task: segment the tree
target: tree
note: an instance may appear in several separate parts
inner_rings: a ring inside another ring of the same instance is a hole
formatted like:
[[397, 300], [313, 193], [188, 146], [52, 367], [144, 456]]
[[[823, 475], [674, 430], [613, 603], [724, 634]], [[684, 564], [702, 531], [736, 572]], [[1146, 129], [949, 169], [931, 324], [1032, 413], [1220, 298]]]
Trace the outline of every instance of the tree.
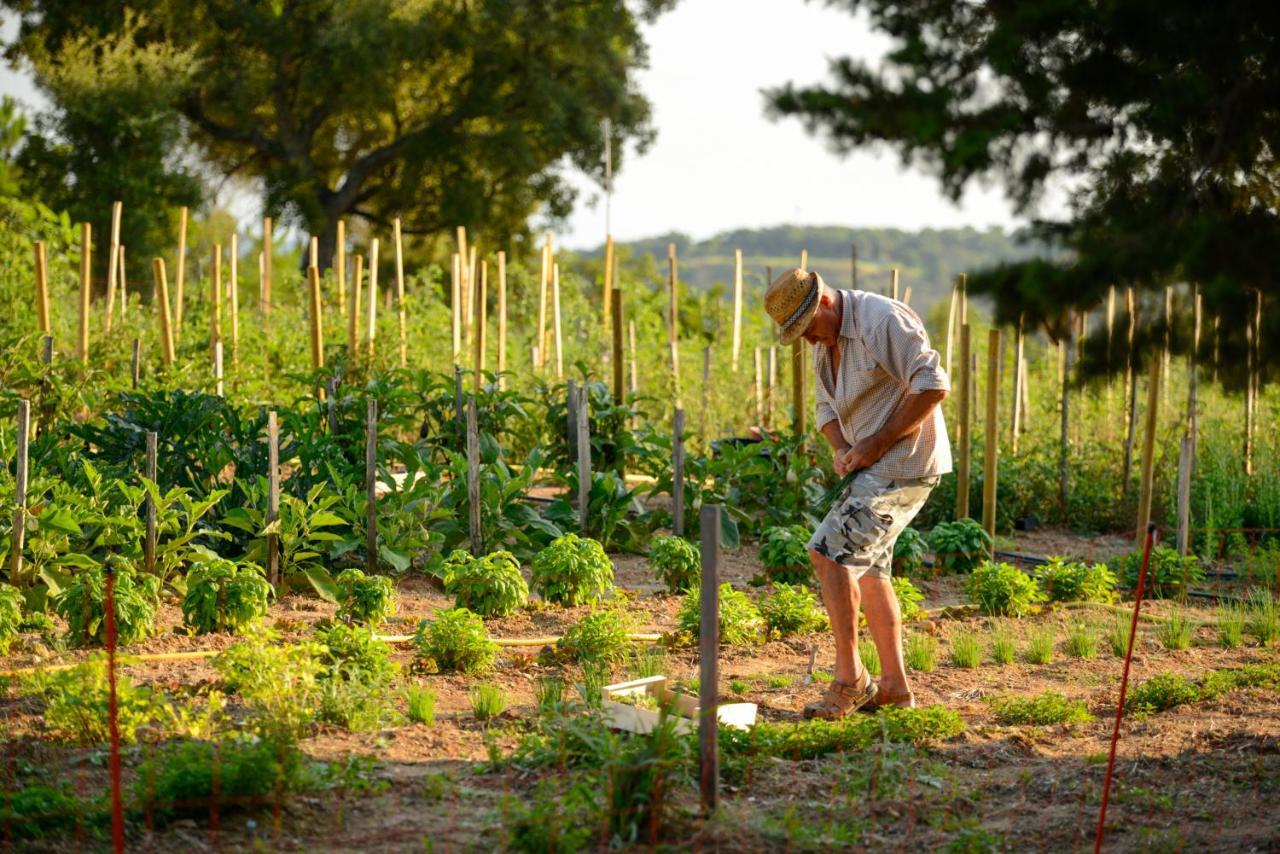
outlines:
[[[204, 158], [222, 173], [262, 179], [267, 213], [294, 221], [321, 239], [321, 258], [331, 258], [338, 218], [356, 215], [384, 230], [399, 215], [407, 234], [433, 234], [462, 223], [496, 242], [524, 234], [529, 216], [542, 208], [554, 219], [568, 214], [574, 198], [562, 172], [570, 164], [593, 174], [602, 174], [602, 118], [611, 118], [614, 152], [629, 138], [642, 146], [652, 138], [649, 105], [637, 89], [633, 73], [647, 58], [638, 23], [672, 6], [673, 0], [578, 3], [559, 0], [461, 0], [409, 3], [402, 0], [153, 0], [141, 3], [139, 44], [190, 52], [193, 70], [174, 100]], [[92, 32], [108, 32], [122, 25], [98, 5], [69, 0], [3, 0], [23, 17], [15, 52], [21, 55]]]
[[[1071, 186], [1069, 215], [1058, 221], [1036, 220], [1035, 232], [1067, 249], [1065, 262], [1018, 262], [970, 279], [971, 290], [994, 294], [999, 321], [1012, 322], [1022, 312], [1031, 322], [1051, 322], [1070, 309], [1098, 306], [1113, 282], [1153, 291], [1178, 280], [1200, 285], [1208, 314], [1243, 319], [1256, 289], [1275, 296], [1280, 262], [1280, 210], [1276, 206], [1280, 120], [1280, 13], [1265, 4], [1204, 4], [1192, 0], [1089, 2], [962, 3], [933, 1], [841, 0], [851, 12], [864, 11], [895, 43], [879, 70], [847, 57], [832, 62], [832, 83], [809, 87], [783, 86], [767, 94], [775, 114], [801, 117], [811, 131], [825, 132], [838, 152], [882, 142], [897, 150], [904, 162], [931, 169], [954, 200], [975, 178], [1001, 181], [1019, 213], [1033, 213], [1047, 185]], [[1223, 363], [1243, 365], [1243, 325], [1224, 326]], [[1273, 311], [1261, 341], [1274, 340], [1280, 326]], [[1242, 383], [1243, 372], [1227, 374]]]

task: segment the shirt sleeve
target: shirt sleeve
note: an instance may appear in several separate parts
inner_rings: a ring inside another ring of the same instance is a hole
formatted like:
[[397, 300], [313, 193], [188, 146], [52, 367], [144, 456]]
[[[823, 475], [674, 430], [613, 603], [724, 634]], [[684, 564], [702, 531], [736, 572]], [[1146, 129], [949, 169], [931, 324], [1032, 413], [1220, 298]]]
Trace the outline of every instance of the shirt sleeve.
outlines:
[[950, 380], [941, 364], [941, 357], [937, 350], [931, 347], [925, 329], [917, 317], [908, 311], [894, 310], [876, 326], [871, 335], [864, 338], [870, 354], [882, 368], [915, 393], [927, 390], [950, 390]]
[[821, 347], [814, 347], [814, 374], [816, 409], [816, 426], [819, 431], [826, 424], [832, 421], [837, 420], [838, 416], [830, 396], [820, 378], [823, 367], [823, 356]]

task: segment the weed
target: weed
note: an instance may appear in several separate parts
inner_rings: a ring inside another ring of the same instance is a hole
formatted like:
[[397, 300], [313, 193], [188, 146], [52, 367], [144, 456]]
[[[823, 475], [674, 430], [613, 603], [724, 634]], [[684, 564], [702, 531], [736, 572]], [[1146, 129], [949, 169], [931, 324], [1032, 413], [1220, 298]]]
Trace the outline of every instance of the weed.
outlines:
[[1049, 663], [1053, 660], [1056, 643], [1056, 632], [1052, 625], [1045, 625], [1032, 629], [1029, 634], [1026, 652], [1027, 661], [1032, 664], [1044, 665]]
[[506, 694], [499, 686], [487, 684], [481, 684], [473, 687], [470, 693], [470, 702], [473, 713], [477, 720], [487, 721], [499, 716], [506, 710], [508, 700]]
[[483, 617], [508, 616], [528, 602], [529, 588], [520, 572], [519, 564], [510, 552], [501, 550], [477, 559], [464, 550], [454, 550], [445, 561], [442, 570], [446, 592], [455, 596], [455, 607], [466, 608]]
[[590, 603], [603, 597], [613, 586], [614, 572], [612, 563], [598, 541], [567, 533], [540, 551], [531, 563], [532, 585], [547, 601], [572, 606]]
[[992, 626], [991, 633], [991, 647], [993, 660], [1000, 665], [1007, 665], [1013, 663], [1015, 656], [1015, 647], [1014, 638], [1004, 623], [997, 623]]
[[936, 639], [930, 635], [918, 632], [914, 632], [908, 635], [904, 647], [905, 661], [908, 667], [915, 671], [929, 672], [935, 669], [938, 645]]
[[582, 671], [582, 680], [578, 686], [580, 695], [584, 703], [590, 708], [599, 708], [602, 703], [604, 686], [610, 683], [610, 669], [605, 665], [598, 662], [583, 664]]
[[434, 724], [437, 699], [436, 693], [427, 686], [408, 686], [404, 693], [408, 711], [408, 717], [411, 721], [429, 726]]
[[982, 654], [980, 641], [975, 633], [966, 629], [960, 629], [952, 633], [950, 640], [950, 652], [949, 657], [952, 664], [965, 669], [975, 669], [980, 665]]
[[1153, 677], [1135, 686], [1128, 696], [1126, 702], [1127, 708], [1136, 713], [1152, 713], [1166, 710], [1182, 704], [1193, 703], [1200, 699], [1200, 690], [1196, 685], [1184, 677], [1170, 673], [1164, 673]]
[[661, 648], [651, 648], [634, 652], [629, 661], [628, 668], [628, 674], [631, 679], [641, 679], [665, 674], [668, 667], [667, 655]]
[[1082, 701], [1070, 700], [1062, 694], [1054, 691], [1048, 691], [1032, 697], [1016, 697], [995, 698], [990, 701], [997, 721], [1004, 725], [1051, 725], [1069, 723], [1087, 723], [1094, 720]]
[[1253, 588], [1246, 597], [1246, 606], [1248, 610], [1248, 625], [1249, 631], [1259, 643], [1265, 646], [1280, 643], [1280, 605], [1270, 591], [1260, 588]]
[[1091, 659], [1097, 655], [1098, 641], [1097, 635], [1089, 625], [1083, 622], [1074, 622], [1069, 626], [1065, 641], [1066, 650], [1069, 655], [1076, 658]]
[[352, 732], [368, 732], [399, 724], [404, 721], [394, 707], [394, 694], [388, 682], [357, 677], [341, 679], [324, 679], [319, 683], [317, 720], [333, 724]]
[[[787, 675], [775, 675], [764, 678], [764, 685], [767, 689], [776, 690], [787, 688], [794, 683], [794, 677]], [[876, 662], [876, 669], [872, 671], [874, 675], [879, 673], [879, 663], [877, 657]], [[868, 662], [865, 656], [863, 659], [865, 665]], [[860, 652], [862, 651], [861, 642], [860, 644]], [[870, 665], [867, 665], [870, 671]]]
[[728, 684], [730, 691], [734, 694], [740, 696], [746, 695], [751, 690], [751, 686], [745, 681], [738, 679], [731, 679]]
[[391, 579], [384, 576], [368, 576], [358, 568], [349, 568], [342, 571], [335, 580], [339, 605], [336, 615], [339, 620], [364, 624], [374, 627], [379, 626], [396, 611], [396, 599]]
[[440, 670], [473, 674], [486, 672], [493, 668], [499, 646], [488, 638], [483, 622], [480, 617], [464, 608], [452, 608], [437, 613], [434, 620], [421, 622], [413, 639], [420, 657], [433, 661]]
[[[719, 586], [719, 640], [722, 645], [734, 646], [758, 643], [765, 627], [764, 618], [745, 593], [736, 590], [727, 582]], [[677, 616], [677, 629], [694, 637], [699, 635], [701, 620], [700, 588], [695, 587], [685, 595]]]
[[659, 535], [653, 538], [648, 552], [649, 564], [657, 576], [672, 593], [682, 593], [698, 585], [701, 573], [701, 560], [697, 548], [691, 543], [680, 537]]
[[1228, 603], [1220, 605], [1217, 610], [1216, 620], [1219, 646], [1226, 648], [1236, 648], [1242, 644], [1246, 618], [1246, 610], [1238, 605]]
[[817, 597], [804, 585], [794, 587], [784, 583], [776, 583], [772, 594], [764, 597], [760, 602], [760, 611], [771, 637], [780, 638], [825, 630], [829, 625], [826, 615], [819, 609]]
[[1163, 647], [1170, 650], [1187, 650], [1191, 645], [1195, 624], [1185, 616], [1179, 608], [1174, 607], [1158, 628], [1158, 637]]
[[1129, 645], [1131, 628], [1131, 619], [1123, 615], [1116, 615], [1106, 635], [1112, 654], [1116, 657], [1123, 657], [1127, 654]]
[[[34, 674], [27, 679], [25, 691], [45, 699], [45, 707], [42, 719], [45, 726], [64, 737], [83, 745], [98, 744], [109, 740], [110, 730], [108, 713], [109, 689], [105, 658], [100, 656], [68, 670]], [[150, 688], [136, 686], [126, 673], [117, 673], [116, 686], [118, 732], [123, 742], [132, 743], [138, 739], [138, 731], [156, 720], [168, 716], [168, 707], [161, 695], [154, 694]]]
[[987, 561], [973, 571], [968, 587], [970, 597], [985, 614], [1007, 616], [1021, 616], [1027, 613], [1035, 602], [1043, 601], [1045, 597], [1036, 584], [1027, 574], [1009, 564]]
[[815, 670], [812, 675], [813, 681], [821, 684], [830, 683], [835, 680], [833, 674], [829, 671]]
[[727, 758], [752, 753], [795, 760], [815, 758], [833, 753], [863, 750], [877, 742], [924, 744], [952, 738], [964, 730], [963, 721], [955, 711], [935, 706], [913, 709], [885, 708], [872, 715], [854, 715], [835, 722], [816, 720], [799, 724], [762, 721], [749, 731], [725, 730], [721, 732], [721, 750]]
[[549, 715], [558, 712], [563, 704], [564, 686], [563, 680], [559, 676], [553, 675], [539, 677], [535, 685], [535, 701], [540, 714]]
[[861, 636], [858, 640], [858, 651], [861, 662], [868, 672], [873, 676], [881, 676], [882, 666], [875, 643], [869, 639]]
[[567, 659], [581, 663], [592, 662], [614, 663], [622, 661], [626, 656], [630, 647], [628, 632], [631, 627], [631, 619], [623, 611], [601, 611], [587, 615], [567, 629], [556, 645], [557, 651]]

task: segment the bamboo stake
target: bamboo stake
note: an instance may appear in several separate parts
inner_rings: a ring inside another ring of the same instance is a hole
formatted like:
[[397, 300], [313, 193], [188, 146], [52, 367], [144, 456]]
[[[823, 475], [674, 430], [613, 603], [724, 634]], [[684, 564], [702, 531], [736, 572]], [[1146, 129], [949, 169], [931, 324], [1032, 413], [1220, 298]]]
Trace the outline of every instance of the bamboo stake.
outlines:
[[224, 396], [224, 376], [223, 353], [223, 342], [217, 341], [214, 346], [213, 359], [213, 369], [215, 384], [215, 394], [220, 397]]
[[952, 370], [953, 364], [952, 354], [953, 346], [953, 333], [956, 327], [957, 310], [959, 295], [959, 287], [955, 284], [952, 291], [948, 316], [946, 334], [946, 350], [945, 357], [947, 377], [953, 376]]
[[1194, 453], [1192, 436], [1186, 434], [1180, 441], [1177, 483], [1177, 497], [1176, 514], [1177, 522], [1176, 545], [1179, 555], [1186, 557], [1189, 545], [1190, 497]]
[[1126, 399], [1125, 420], [1126, 437], [1124, 449], [1124, 458], [1122, 478], [1122, 495], [1127, 496], [1132, 472], [1132, 463], [1136, 432], [1136, 402], [1137, 396], [1135, 355], [1134, 350], [1136, 330], [1136, 301], [1133, 287], [1126, 287], [1126, 308], [1128, 317], [1125, 380], [1125, 395]]
[[1244, 400], [1245, 416], [1243, 451], [1245, 475], [1250, 478], [1253, 474], [1254, 395], [1254, 385], [1253, 378], [1255, 369], [1254, 356], [1255, 349], [1254, 334], [1254, 327], [1250, 317], [1246, 317], [1246, 384]]
[[899, 269], [895, 267], [891, 269], [890, 296], [893, 301], [898, 301], [899, 297]]
[[732, 343], [732, 372], [738, 373], [741, 342], [742, 304], [743, 290], [742, 267], [742, 254], [741, 249], [735, 249], [734, 272], [734, 297]]
[[1154, 455], [1160, 397], [1161, 369], [1163, 362], [1163, 353], [1158, 353], [1152, 358], [1150, 372], [1143, 453], [1141, 467], [1141, 479], [1137, 521], [1135, 537], [1140, 540], [1146, 530], [1151, 515]]
[[616, 283], [611, 286], [612, 296], [611, 302], [612, 316], [611, 330], [612, 334], [612, 353], [613, 387], [615, 403], [620, 404], [625, 400], [623, 337], [623, 317], [622, 294], [621, 290]]
[[220, 320], [222, 280], [221, 271], [221, 261], [222, 253], [220, 244], [215, 244], [212, 259], [210, 290], [210, 346], [212, 354], [220, 344], [221, 338], [221, 324]]
[[1061, 404], [1061, 424], [1059, 450], [1059, 500], [1064, 518], [1068, 510], [1069, 488], [1069, 439], [1070, 417], [1070, 397], [1069, 392], [1073, 350], [1072, 345], [1072, 314], [1069, 309], [1067, 323], [1067, 338], [1060, 346], [1062, 357]]
[[556, 370], [558, 379], [563, 379], [564, 375], [563, 370], [561, 311], [558, 264], [552, 264], [552, 280], [554, 323]]
[[630, 368], [630, 390], [633, 396], [638, 394], [638, 363], [636, 337], [636, 332], [634, 320], [628, 322], [629, 332], [629, 339], [631, 359]]
[[858, 266], [858, 260], [856, 242], [851, 242], [851, 289], [857, 290]]
[[602, 288], [603, 310], [604, 329], [608, 330], [612, 321], [612, 294], [614, 258], [614, 245], [612, 235], [607, 235], [606, 239], [604, 273]]
[[[1164, 306], [1165, 318], [1165, 326], [1162, 373], [1167, 380], [1170, 372], [1172, 340], [1172, 329], [1174, 309], [1174, 290], [1172, 285], [1166, 285]], [[1165, 382], [1162, 388], [1162, 404], [1167, 403], [1168, 397], [1169, 383]]]
[[956, 518], [962, 519], [970, 517], [969, 506], [970, 466], [971, 438], [970, 329], [968, 323], [962, 323], [959, 328], [960, 372], [957, 439], [959, 447], [957, 475]]
[[367, 294], [368, 313], [367, 326], [367, 354], [370, 361], [374, 358], [376, 350], [376, 321], [378, 290], [379, 240], [375, 238], [370, 241], [369, 272], [369, 284]]
[[777, 380], [777, 348], [774, 344], [768, 348], [767, 367], [767, 382], [765, 402], [765, 424], [771, 427], [773, 423], [773, 414], [775, 403]]
[[806, 430], [805, 359], [805, 343], [802, 338], [792, 342], [793, 427], [795, 435], [804, 435]]
[[707, 442], [707, 415], [710, 380], [711, 358], [711, 346], [706, 344], [703, 348], [703, 354], [701, 398], [701, 406], [699, 424], [699, 435]]
[[673, 431], [672, 532], [677, 538], [684, 535], [684, 470], [685, 454], [684, 447], [685, 413], [682, 407], [677, 406], [673, 418]]
[[157, 296], [157, 309], [160, 331], [163, 364], [166, 368], [172, 366], [175, 357], [169, 305], [168, 289], [163, 258], [153, 258], [153, 279]]
[[472, 341], [474, 334], [474, 321], [475, 313], [474, 308], [471, 304], [474, 299], [477, 267], [477, 248], [473, 243], [469, 249], [469, 259], [467, 263], [466, 282], [467, 288], [463, 295], [464, 318], [466, 342], [468, 348], [472, 347]]
[[758, 345], [754, 352], [754, 380], [755, 402], [755, 415], [757, 424], [764, 424], [763, 377], [762, 350]]
[[107, 298], [106, 303], [105, 328], [105, 334], [109, 337], [112, 329], [114, 305], [116, 296], [119, 259], [120, 232], [122, 211], [122, 201], [115, 201], [112, 205], [112, 216], [108, 262]]
[[1001, 334], [998, 329], [990, 329], [988, 335], [987, 372], [987, 393], [985, 429], [983, 502], [983, 526], [992, 539], [992, 548], [994, 557], [994, 540], [996, 532], [996, 515], [998, 460], [999, 455], [997, 421], [998, 415]]
[[1025, 342], [1024, 337], [1024, 315], [1020, 312], [1016, 330], [1014, 361], [1014, 375], [1010, 441], [1010, 451], [1012, 455], [1017, 455], [1021, 420], [1021, 407], [1023, 375], [1022, 368]]
[[125, 258], [126, 258], [125, 247], [122, 243], [118, 248], [118, 275], [119, 283], [120, 315], [123, 321], [127, 315], [127, 309], [128, 305]]
[[260, 311], [264, 318], [264, 327], [270, 318], [272, 303], [272, 267], [273, 245], [273, 225], [271, 217], [263, 217], [263, 248], [261, 254], [260, 285]]
[[[323, 317], [323, 310], [320, 290], [319, 271], [316, 266], [308, 266], [307, 273], [309, 292], [309, 300], [311, 355], [312, 367], [313, 371], [318, 371], [324, 367]], [[323, 396], [323, 388], [320, 395]]]
[[[1112, 361], [1112, 355], [1114, 332], [1114, 322], [1116, 298], [1116, 288], [1113, 283], [1108, 290], [1106, 314], [1106, 352], [1105, 364], [1107, 375], [1107, 403], [1111, 402], [1113, 390]], [[1108, 407], [1108, 417], [1110, 417], [1110, 407]]]
[[80, 322], [78, 346], [78, 356], [87, 368], [89, 357], [89, 321], [91, 290], [92, 231], [89, 223], [85, 221], [82, 225], [81, 231], [80, 300]]
[[498, 354], [497, 358], [498, 382], [499, 390], [505, 390], [506, 352], [507, 322], [506, 262], [505, 251], [499, 251], [497, 255], [498, 273]]
[[408, 362], [408, 350], [407, 323], [405, 298], [403, 253], [401, 223], [401, 219], [397, 216], [393, 221], [393, 237], [395, 244], [395, 261], [397, 306], [398, 310], [400, 367], [407, 368]]
[[174, 329], [174, 336], [176, 340], [181, 337], [184, 315], [185, 295], [184, 291], [188, 211], [186, 205], [180, 208], [177, 263], [175, 272]]
[[967, 278], [967, 274], [961, 273], [959, 276], [959, 322], [962, 324], [968, 324]]
[[309, 247], [308, 266], [318, 268], [318, 238], [314, 235], [309, 238]]
[[461, 279], [461, 273], [460, 254], [454, 253], [452, 257], [450, 307], [451, 313], [452, 349], [452, 361], [455, 366], [459, 363], [461, 356], [461, 308], [460, 293], [462, 284]]
[[[239, 324], [238, 317], [238, 237], [234, 230], [230, 236], [228, 260], [229, 264], [229, 278], [227, 284], [227, 292], [231, 330], [231, 346], [233, 367], [238, 361]], [[123, 280], [123, 263], [122, 265], [122, 282]]]
[[336, 239], [334, 264], [339, 315], [344, 321], [347, 315], [346, 296], [347, 283], [346, 278], [346, 250], [345, 246], [346, 238], [345, 222], [339, 219], [336, 225]]
[[41, 333], [46, 336], [51, 334], [47, 273], [46, 248], [44, 241], [34, 241], [36, 293], [38, 321]]
[[478, 396], [483, 384], [483, 375], [486, 359], [486, 334], [487, 319], [486, 312], [487, 290], [487, 262], [482, 262], [480, 268], [480, 274], [476, 283], [477, 291], [475, 302], [476, 325], [477, 329], [475, 337], [474, 360], [474, 386], [475, 392]]
[[363, 274], [363, 256], [357, 253], [354, 257], [353, 277], [350, 284], [351, 294], [351, 301], [350, 312], [348, 316], [348, 349], [353, 359], [360, 353], [359, 339], [359, 320], [361, 316], [361, 289]]
[[547, 360], [546, 344], [547, 338], [547, 303], [551, 277], [551, 237], [549, 231], [546, 235], [546, 241], [541, 252], [541, 266], [539, 288], [537, 353], [534, 366], [534, 370], [542, 370]]
[[22, 576], [22, 567], [25, 533], [29, 456], [30, 422], [30, 402], [25, 399], [19, 399], [17, 412], [14, 502], [10, 551], [9, 584], [18, 588], [25, 586]]
[[802, 249], [801, 255], [800, 266], [802, 270], [808, 271], [808, 254], [807, 249]]
[[911, 302], [912, 292], [912, 285], [907, 285], [905, 289], [902, 301], [904, 304], [909, 306]]
[[675, 357], [679, 335], [678, 324], [678, 267], [677, 252], [675, 243], [669, 243], [668, 250], [669, 282], [669, 310], [668, 314], [669, 334], [669, 339], [673, 355], [673, 371], [677, 371], [677, 388], [678, 386], [678, 362]]
[[1197, 284], [1194, 288], [1193, 303], [1193, 338], [1191, 351], [1189, 355], [1188, 376], [1187, 434], [1191, 440], [1191, 464], [1193, 468], [1198, 439], [1198, 360], [1201, 338], [1202, 316], [1202, 295]]

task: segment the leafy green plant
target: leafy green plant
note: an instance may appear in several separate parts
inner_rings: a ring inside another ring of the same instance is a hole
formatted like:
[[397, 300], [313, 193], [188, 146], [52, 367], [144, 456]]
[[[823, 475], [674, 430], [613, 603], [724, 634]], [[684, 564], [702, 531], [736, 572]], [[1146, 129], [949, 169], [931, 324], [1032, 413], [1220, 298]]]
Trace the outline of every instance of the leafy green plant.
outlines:
[[891, 585], [898, 602], [902, 621], [911, 621], [920, 618], [923, 614], [922, 606], [924, 599], [923, 595], [908, 578], [891, 576]]
[[205, 741], [174, 741], [148, 757], [138, 769], [133, 793], [138, 804], [163, 821], [179, 815], [207, 815], [211, 804], [217, 802], [225, 809], [276, 793], [296, 792], [310, 787], [302, 752], [288, 740], [233, 737], [216, 743]]
[[1097, 653], [1098, 638], [1090, 626], [1083, 622], [1074, 622], [1069, 626], [1065, 641], [1065, 646], [1069, 655], [1076, 658], [1091, 659], [1095, 657]]
[[1015, 642], [1012, 634], [1004, 623], [995, 623], [991, 629], [991, 647], [993, 660], [1000, 665], [1007, 665], [1013, 663], [1015, 656]]
[[964, 722], [955, 711], [937, 706], [918, 708], [885, 708], [872, 715], [852, 715], [837, 721], [814, 720], [801, 723], [761, 722], [747, 732], [728, 730], [721, 733], [722, 751], [727, 759], [750, 754], [781, 757], [790, 760], [811, 759], [835, 753], [860, 751], [881, 742], [923, 745], [952, 738], [964, 731]]
[[1157, 634], [1162, 646], [1169, 650], [1185, 650], [1191, 646], [1195, 625], [1179, 608], [1173, 607], [1167, 617], [1160, 624]]
[[1126, 707], [1131, 711], [1148, 714], [1166, 710], [1178, 705], [1193, 703], [1200, 699], [1200, 690], [1194, 683], [1184, 677], [1170, 673], [1164, 673], [1153, 677], [1135, 686], [1126, 698]]
[[[322, 679], [319, 685], [319, 702], [317, 719], [322, 722], [334, 724], [352, 732], [367, 732], [401, 724], [403, 719], [394, 707], [395, 696], [388, 681], [358, 677], [341, 679], [335, 678]], [[344, 672], [351, 674], [350, 668], [342, 668]]]
[[1029, 632], [1026, 653], [1027, 661], [1032, 664], [1042, 665], [1050, 663], [1054, 657], [1056, 642], [1056, 632], [1053, 626], [1047, 624], [1034, 628]]
[[[1180, 556], [1175, 549], [1162, 545], [1155, 547], [1152, 551], [1145, 582], [1144, 597], [1155, 599], [1164, 598], [1176, 598], [1184, 595], [1191, 585], [1198, 584], [1204, 581], [1204, 571], [1195, 555]], [[1131, 589], [1136, 588], [1142, 560], [1142, 551], [1135, 551], [1125, 556], [1122, 568], [1124, 583]]]
[[[127, 646], [141, 641], [154, 631], [160, 584], [158, 577], [136, 572], [125, 558], [112, 555], [107, 559], [114, 572], [113, 592], [115, 624], [118, 644]], [[106, 639], [106, 575], [103, 566], [93, 566], [76, 575], [71, 583], [54, 602], [54, 610], [68, 622], [68, 641], [78, 646], [103, 645]]]
[[921, 672], [930, 672], [935, 669], [936, 665], [938, 646], [936, 639], [931, 635], [920, 632], [912, 632], [907, 636], [904, 646], [904, 654], [905, 662], [910, 669]]
[[210, 557], [194, 564], [187, 575], [185, 595], [182, 602], [183, 623], [200, 634], [219, 632], [238, 634], [267, 613], [270, 599], [274, 593], [260, 566], [247, 562], [238, 563], [222, 558]]
[[438, 612], [434, 619], [420, 623], [414, 638], [414, 644], [420, 657], [433, 661], [440, 670], [472, 674], [486, 672], [494, 667], [499, 646], [488, 638], [483, 621], [479, 616], [464, 608], [454, 608]]
[[[758, 643], [765, 628], [764, 618], [745, 593], [736, 590], [726, 581], [720, 585], [718, 597], [719, 611], [719, 642], [723, 645], [734, 646]], [[700, 588], [696, 587], [688, 592], [683, 599], [676, 618], [677, 629], [694, 637], [699, 637], [701, 620], [700, 601]]]
[[[64, 671], [38, 672], [27, 678], [25, 691], [42, 699], [45, 703], [42, 719], [44, 725], [61, 736], [83, 745], [93, 745], [108, 741], [110, 737], [108, 676], [105, 658], [100, 653], [91, 660]], [[117, 724], [121, 739], [125, 743], [137, 742], [139, 730], [157, 721], [169, 718], [169, 708], [163, 697], [148, 688], [135, 685], [126, 673], [120, 672], [116, 677]]]
[[807, 545], [810, 533], [808, 529], [801, 525], [767, 527], [762, 533], [759, 551], [759, 557], [769, 579], [775, 582], [794, 584], [803, 584], [812, 580], [812, 572]]
[[860, 637], [858, 640], [858, 651], [861, 662], [868, 672], [873, 676], [880, 676], [882, 667], [877, 648], [873, 642], [868, 638]]
[[630, 679], [638, 679], [661, 675], [665, 675], [668, 667], [668, 660], [664, 651], [660, 648], [652, 648], [636, 652], [630, 659], [628, 667], [628, 674]]
[[535, 702], [539, 712], [544, 715], [556, 714], [562, 707], [564, 696], [564, 681], [558, 674], [539, 677], [535, 685]]
[[529, 590], [514, 556], [508, 551], [498, 551], [477, 559], [464, 550], [454, 550], [444, 562], [443, 571], [445, 591], [455, 596], [455, 606], [468, 609], [484, 617], [509, 615], [527, 603]]
[[292, 739], [302, 733], [316, 718], [319, 708], [319, 680], [324, 667], [321, 660], [326, 651], [319, 643], [282, 644], [276, 632], [259, 626], [252, 629], [245, 639], [229, 647], [213, 659], [212, 663], [227, 690], [240, 696], [250, 713], [250, 725], [268, 738]]
[[935, 555], [935, 566], [939, 572], [969, 573], [987, 558], [992, 545], [991, 537], [979, 523], [972, 519], [967, 518], [951, 522], [941, 522], [929, 533], [928, 542]]
[[0, 583], [0, 655], [7, 654], [12, 642], [18, 636], [23, 622], [22, 609], [23, 598], [21, 592], [15, 587], [8, 584]]
[[922, 533], [911, 527], [907, 527], [902, 530], [894, 544], [892, 563], [892, 571], [893, 577], [907, 577], [919, 574], [923, 568], [925, 556], [929, 547], [928, 542]]
[[508, 703], [507, 695], [499, 686], [488, 684], [481, 684], [473, 687], [470, 693], [470, 701], [473, 712], [477, 720], [487, 721], [497, 717], [505, 711]]
[[1248, 627], [1251, 634], [1264, 646], [1280, 643], [1280, 604], [1269, 590], [1254, 588], [1249, 593], [1246, 599], [1246, 605], [1248, 612]]
[[1082, 562], [1074, 562], [1054, 555], [1036, 571], [1036, 579], [1050, 601], [1071, 602], [1079, 601], [1098, 602], [1112, 602], [1115, 597], [1116, 577], [1104, 563], [1089, 564]]
[[408, 713], [408, 717], [411, 721], [429, 726], [434, 725], [437, 699], [436, 693], [426, 686], [410, 686], [405, 689], [405, 697]]
[[358, 568], [348, 568], [339, 573], [335, 580], [338, 597], [338, 608], [335, 616], [340, 620], [377, 627], [381, 625], [396, 612], [396, 598], [392, 580], [384, 576], [368, 576]]
[[826, 615], [820, 610], [817, 597], [804, 585], [794, 586], [779, 582], [775, 584], [773, 593], [760, 599], [759, 609], [771, 637], [781, 638], [793, 635], [806, 634], [825, 630], [829, 625]]
[[278, 536], [280, 569], [283, 576], [301, 575], [321, 599], [336, 603], [334, 584], [324, 562], [334, 545], [342, 542], [343, 536], [329, 529], [346, 527], [347, 522], [332, 509], [340, 499], [340, 495], [327, 492], [328, 482], [315, 483], [303, 498], [285, 493], [281, 495], [278, 518], [268, 523], [266, 517], [266, 478], [261, 478], [247, 492], [246, 505], [231, 508], [222, 518], [222, 524], [244, 531], [254, 536], [248, 547], [246, 558], [262, 565], [266, 563], [269, 535]]
[[961, 629], [952, 633], [950, 640], [950, 661], [956, 666], [967, 669], [977, 668], [981, 662], [982, 653], [980, 641], [975, 633], [969, 630]]
[[696, 547], [691, 543], [680, 537], [659, 535], [653, 538], [648, 552], [649, 564], [657, 576], [672, 593], [682, 593], [697, 585], [701, 576], [700, 556]]
[[14, 840], [42, 840], [57, 832], [72, 829], [81, 819], [90, 806], [76, 797], [69, 787], [55, 787], [33, 783], [9, 792], [0, 804], [0, 827], [4, 827]]
[[631, 647], [628, 635], [632, 622], [629, 616], [622, 611], [610, 610], [589, 614], [567, 629], [556, 645], [557, 651], [568, 659], [580, 663], [592, 662], [613, 663], [623, 661]]
[[552, 542], [535, 557], [531, 565], [532, 585], [547, 601], [568, 606], [575, 606], [599, 600], [612, 588], [614, 573], [612, 563], [599, 542], [572, 534], [567, 534]]
[[1004, 616], [1021, 616], [1028, 613], [1033, 603], [1043, 601], [1044, 595], [1033, 580], [1024, 572], [1006, 563], [987, 561], [973, 571], [968, 586], [970, 598], [986, 614]]
[[322, 678], [353, 681], [387, 683], [396, 674], [396, 666], [392, 659], [392, 648], [388, 643], [378, 638], [371, 628], [335, 622], [318, 628], [315, 634], [316, 639], [322, 647], [321, 661], [327, 669], [320, 674]]
[[1246, 613], [1244, 609], [1237, 605], [1230, 603], [1220, 604], [1217, 610], [1216, 621], [1219, 646], [1227, 649], [1239, 647], [1242, 643], [1246, 619]]
[[1047, 691], [1031, 697], [1015, 697], [993, 698], [990, 702], [997, 722], [1004, 725], [1035, 725], [1080, 724], [1092, 722], [1093, 718], [1082, 701], [1069, 699], [1059, 692]]

